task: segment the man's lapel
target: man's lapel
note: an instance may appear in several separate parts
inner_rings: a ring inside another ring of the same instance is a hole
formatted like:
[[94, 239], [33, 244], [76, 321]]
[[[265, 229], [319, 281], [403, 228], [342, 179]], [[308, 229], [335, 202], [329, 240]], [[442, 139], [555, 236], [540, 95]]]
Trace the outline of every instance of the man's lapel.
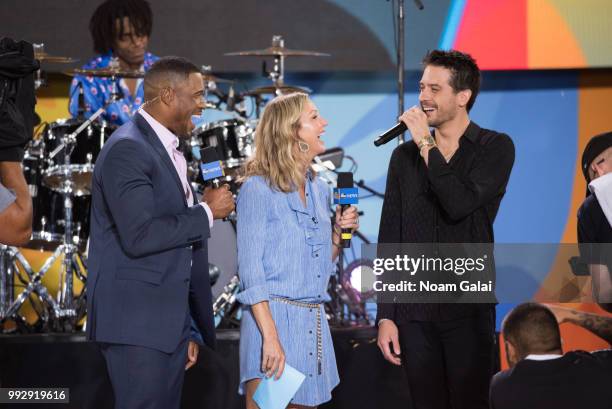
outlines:
[[163, 162], [174, 179], [177, 187], [185, 205], [187, 205], [184, 189], [175, 167], [169, 156], [167, 151], [150, 125], [139, 113], [136, 113], [133, 119], [143, 135], [145, 139], [154, 149], [160, 157]]

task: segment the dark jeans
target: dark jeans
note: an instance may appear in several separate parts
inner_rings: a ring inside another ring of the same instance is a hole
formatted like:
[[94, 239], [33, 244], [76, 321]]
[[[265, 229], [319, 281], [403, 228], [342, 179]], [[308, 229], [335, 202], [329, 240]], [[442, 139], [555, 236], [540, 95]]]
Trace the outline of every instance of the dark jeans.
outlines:
[[449, 321], [435, 322], [412, 321], [398, 325], [402, 364], [408, 379], [414, 409], [485, 409], [489, 407], [488, 397], [489, 383], [494, 370], [495, 324], [494, 308], [479, 315]]

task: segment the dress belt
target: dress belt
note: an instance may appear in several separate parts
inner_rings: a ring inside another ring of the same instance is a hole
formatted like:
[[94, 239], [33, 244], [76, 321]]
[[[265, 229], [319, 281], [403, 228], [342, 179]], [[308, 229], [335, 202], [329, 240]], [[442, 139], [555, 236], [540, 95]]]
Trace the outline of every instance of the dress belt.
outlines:
[[321, 326], [321, 303], [309, 303], [287, 299], [288, 298], [276, 297], [271, 297], [271, 300], [279, 302], [282, 302], [287, 304], [304, 308], [316, 308], [316, 313], [317, 327], [316, 331], [317, 343], [317, 361], [318, 375], [322, 375], [322, 331]]

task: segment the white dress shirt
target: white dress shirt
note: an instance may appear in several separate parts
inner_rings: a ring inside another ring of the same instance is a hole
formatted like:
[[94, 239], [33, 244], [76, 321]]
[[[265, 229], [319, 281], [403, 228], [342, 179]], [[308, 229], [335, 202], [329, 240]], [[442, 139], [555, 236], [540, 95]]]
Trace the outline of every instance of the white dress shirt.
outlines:
[[167, 152], [183, 185], [186, 195], [190, 200], [192, 205], [201, 205], [205, 210], [207, 214], [210, 228], [212, 228], [214, 219], [210, 207], [204, 202], [200, 202], [196, 204], [196, 198], [192, 196], [192, 191], [187, 181], [187, 173], [180, 171], [180, 166], [175, 159], [174, 155], [174, 151], [178, 146], [179, 141], [178, 137], [144, 110], [140, 108], [139, 112], [152, 128]]
[[524, 358], [526, 359], [538, 361], [543, 361], [561, 358], [564, 355], [554, 354], [530, 354]]

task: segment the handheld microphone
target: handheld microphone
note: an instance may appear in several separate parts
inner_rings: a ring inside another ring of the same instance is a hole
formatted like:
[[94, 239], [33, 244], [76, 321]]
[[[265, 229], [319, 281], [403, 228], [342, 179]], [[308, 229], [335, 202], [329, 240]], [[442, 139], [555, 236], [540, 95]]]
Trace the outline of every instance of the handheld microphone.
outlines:
[[382, 134], [374, 141], [374, 145], [378, 147], [387, 143], [391, 140], [397, 137], [408, 129], [404, 122], [400, 122]]
[[[338, 204], [341, 205], [341, 213], [352, 204], [358, 204], [358, 189], [353, 187], [353, 174], [350, 172], [338, 172], [337, 188], [334, 189], [334, 204]], [[341, 242], [343, 248], [350, 248], [350, 244], [352, 237], [351, 229], [343, 228], [341, 232]]]
[[219, 157], [218, 153], [214, 147], [206, 147], [201, 149], [200, 148], [201, 163], [200, 167], [203, 179], [205, 183], [211, 181], [215, 188], [220, 188], [220, 183], [219, 179], [225, 176], [222, 164]]

